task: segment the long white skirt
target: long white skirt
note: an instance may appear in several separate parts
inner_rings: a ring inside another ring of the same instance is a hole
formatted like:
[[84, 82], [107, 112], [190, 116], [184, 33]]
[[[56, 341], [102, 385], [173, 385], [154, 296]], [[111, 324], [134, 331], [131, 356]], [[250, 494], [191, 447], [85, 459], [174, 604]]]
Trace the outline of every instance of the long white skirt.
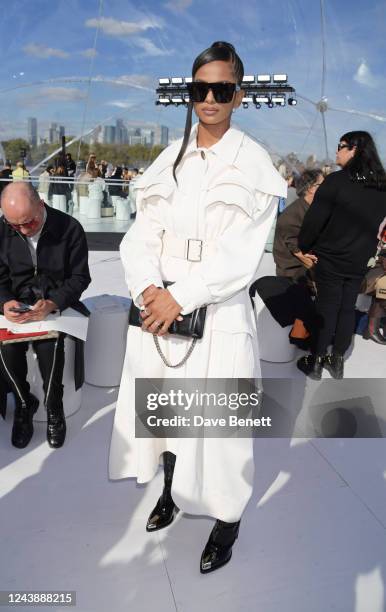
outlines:
[[[129, 327], [126, 353], [116, 410], [110, 450], [109, 472], [111, 480], [135, 476], [140, 484], [147, 482], [154, 477], [162, 460], [161, 455], [166, 449], [177, 455], [172, 488], [172, 495], [176, 504], [182, 511], [192, 514], [208, 515], [227, 522], [234, 522], [239, 520], [252, 493], [254, 468], [253, 459], [253, 438], [135, 438], [135, 378], [239, 378], [260, 379], [260, 369], [256, 338], [246, 333], [230, 333], [207, 329], [203, 339], [198, 341], [191, 355], [183, 367], [175, 369], [167, 368], [158, 354], [151, 334], [136, 327]], [[190, 340], [168, 336], [160, 338], [161, 349], [173, 364], [185, 355]]]

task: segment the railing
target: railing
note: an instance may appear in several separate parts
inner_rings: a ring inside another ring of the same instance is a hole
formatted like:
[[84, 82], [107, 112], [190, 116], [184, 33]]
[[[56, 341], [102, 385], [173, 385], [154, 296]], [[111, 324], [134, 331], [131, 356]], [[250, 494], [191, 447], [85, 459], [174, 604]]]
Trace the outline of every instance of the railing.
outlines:
[[[32, 184], [46, 203], [54, 208], [78, 218], [87, 231], [88, 220], [95, 220], [104, 218], [103, 224], [114, 221], [127, 222], [127, 227], [123, 227], [121, 222], [117, 231], [125, 232], [136, 213], [135, 195], [129, 185], [134, 183], [135, 179], [128, 181], [121, 179], [108, 178], [97, 181], [102, 188], [94, 193], [92, 188], [97, 179], [92, 178], [85, 180], [80, 180], [76, 177], [65, 177], [57, 176], [41, 177], [41, 175], [32, 175], [24, 178], [0, 178], [0, 190], [2, 184], [18, 183], [22, 182]], [[60, 184], [70, 186], [66, 194], [60, 194], [50, 193], [50, 188]], [[122, 188], [119, 195], [110, 194], [109, 187], [118, 186]], [[77, 188], [83, 186], [88, 186], [87, 193], [81, 195]]]

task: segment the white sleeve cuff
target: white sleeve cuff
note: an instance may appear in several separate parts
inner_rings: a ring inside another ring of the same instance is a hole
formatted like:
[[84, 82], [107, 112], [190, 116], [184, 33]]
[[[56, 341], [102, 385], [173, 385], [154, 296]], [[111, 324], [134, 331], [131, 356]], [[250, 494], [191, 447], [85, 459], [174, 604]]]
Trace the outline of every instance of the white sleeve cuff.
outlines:
[[157, 287], [163, 288], [163, 283], [161, 277], [157, 278], [150, 278], [144, 281], [140, 284], [135, 287], [130, 293], [134, 303], [139, 309], [143, 304], [142, 292], [151, 285], [155, 285]]
[[197, 308], [213, 302], [213, 299], [210, 292], [201, 277], [192, 275], [184, 279], [178, 281], [167, 288], [178, 304], [182, 307], [181, 314], [188, 314]]

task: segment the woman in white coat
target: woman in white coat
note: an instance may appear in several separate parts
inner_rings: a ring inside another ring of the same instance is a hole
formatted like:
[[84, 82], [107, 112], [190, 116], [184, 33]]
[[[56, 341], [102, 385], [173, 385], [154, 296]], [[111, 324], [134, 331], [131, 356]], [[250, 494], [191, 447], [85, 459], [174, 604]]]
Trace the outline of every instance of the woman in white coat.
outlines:
[[[277, 196], [286, 196], [286, 184], [275, 169], [267, 152], [242, 132], [230, 127], [231, 113], [241, 104], [243, 93], [240, 88], [243, 77], [243, 64], [230, 43], [217, 42], [198, 56], [194, 62], [184, 138], [165, 149], [137, 183], [137, 219], [121, 242], [121, 255], [131, 296], [135, 304], [142, 307], [143, 328], [129, 326], [126, 354], [115, 418], [110, 453], [110, 478], [136, 477], [139, 483], [151, 481], [163, 459], [165, 478], [164, 490], [147, 522], [147, 531], [154, 531], [171, 523], [178, 508], [188, 513], [208, 515], [217, 519], [201, 557], [200, 572], [206, 573], [224, 565], [231, 557], [233, 544], [238, 534], [240, 519], [252, 492], [253, 472], [253, 442], [251, 438], [135, 438], [134, 387], [136, 378], [196, 378], [255, 379], [261, 376], [255, 326], [248, 293], [248, 286], [254, 278], [277, 207]], [[179, 363], [186, 354], [190, 340], [166, 333], [174, 320], [208, 304], [203, 338], [197, 342], [192, 353], [179, 369], [170, 369], [164, 362]], [[165, 361], [158, 355], [152, 334], [157, 335]], [[200, 122], [191, 128], [193, 107]], [[175, 282], [169, 289], [163, 289], [163, 280]]]

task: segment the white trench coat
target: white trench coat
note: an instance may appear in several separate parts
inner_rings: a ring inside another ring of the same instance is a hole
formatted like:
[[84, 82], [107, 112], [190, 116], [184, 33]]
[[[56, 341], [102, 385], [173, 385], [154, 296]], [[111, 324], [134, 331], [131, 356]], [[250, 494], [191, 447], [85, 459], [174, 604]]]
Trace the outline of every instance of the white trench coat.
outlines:
[[[166, 368], [156, 350], [152, 335], [133, 326], [128, 329], [127, 347], [115, 417], [110, 451], [109, 472], [112, 479], [135, 477], [140, 484], [153, 479], [159, 465], [161, 452], [168, 450], [177, 455], [171, 494], [178, 507], [187, 513], [208, 515], [227, 522], [238, 521], [252, 493], [253, 473], [253, 440], [249, 438], [215, 438], [145, 439], [135, 438], [134, 378], [260, 378], [259, 356], [254, 318], [248, 293], [248, 286], [254, 278], [277, 209], [277, 196], [286, 196], [286, 183], [275, 169], [267, 152], [241, 131], [231, 127], [217, 144], [208, 149], [198, 148], [196, 142], [198, 127], [194, 125], [186, 152], [177, 170], [178, 187], [172, 175], [172, 167], [182, 142], [175, 142], [165, 149], [137, 183], [137, 218], [123, 239], [120, 249], [129, 291], [136, 304], [141, 305], [141, 292], [151, 284], [162, 287], [162, 280], [176, 281], [170, 290], [185, 315], [203, 304], [208, 304], [204, 335], [183, 367], [176, 369]], [[200, 239], [212, 246], [200, 262], [194, 262], [164, 253], [162, 239], [165, 232], [182, 239]], [[173, 364], [185, 355], [189, 340], [168, 335], [160, 338], [161, 349]]]

